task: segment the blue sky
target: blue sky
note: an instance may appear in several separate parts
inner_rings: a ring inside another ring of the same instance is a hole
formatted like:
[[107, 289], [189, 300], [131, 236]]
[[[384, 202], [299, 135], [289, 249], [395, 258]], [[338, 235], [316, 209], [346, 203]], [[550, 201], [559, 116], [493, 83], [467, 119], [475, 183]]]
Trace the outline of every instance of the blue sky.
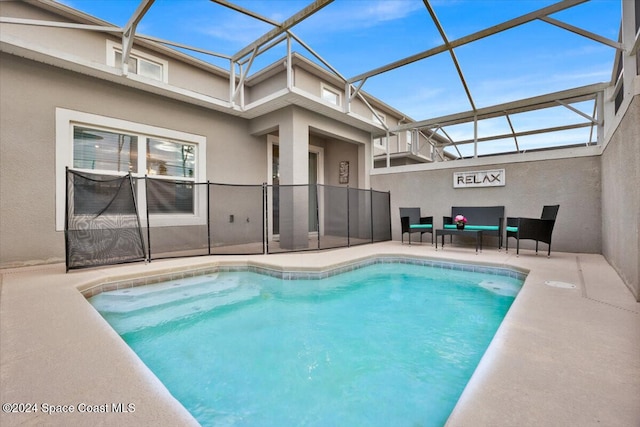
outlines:
[[[615, 53], [613, 48], [540, 21], [535, 21], [455, 49], [457, 56], [477, 107], [484, 107], [566, 89], [610, 80]], [[341, 73], [348, 78], [442, 44], [442, 39], [421, 0], [336, 0], [291, 30]], [[138, 26], [138, 32], [225, 54], [232, 55], [271, 29], [270, 25], [206, 0], [157, 0]], [[470, 110], [470, 105], [449, 54], [443, 53], [367, 80], [363, 89], [413, 118], [419, 120]], [[555, 3], [547, 0], [435, 0], [431, 4], [450, 41]], [[621, 0], [594, 0], [552, 15], [554, 18], [613, 40], [618, 38], [621, 10]], [[138, 0], [63, 0], [65, 4], [120, 26], [125, 24], [138, 5]], [[280, 22], [307, 6], [311, 1], [284, 0], [238, 0], [233, 3]], [[254, 71], [284, 56], [286, 47], [282, 44], [262, 56], [254, 67]], [[196, 55], [228, 70], [228, 61]], [[309, 56], [300, 45], [293, 48]]]

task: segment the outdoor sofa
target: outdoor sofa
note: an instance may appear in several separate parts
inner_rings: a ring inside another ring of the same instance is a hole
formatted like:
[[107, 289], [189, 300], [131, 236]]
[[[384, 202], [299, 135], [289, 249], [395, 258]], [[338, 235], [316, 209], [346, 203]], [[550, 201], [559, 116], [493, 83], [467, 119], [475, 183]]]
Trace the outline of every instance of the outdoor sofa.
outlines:
[[487, 207], [471, 206], [455, 206], [451, 208], [451, 216], [443, 216], [443, 229], [453, 229], [457, 227], [454, 218], [458, 215], [464, 216], [467, 220], [465, 227], [466, 230], [481, 230], [484, 235], [493, 235], [498, 237], [498, 249], [502, 247], [504, 217], [505, 206], [491, 206]]

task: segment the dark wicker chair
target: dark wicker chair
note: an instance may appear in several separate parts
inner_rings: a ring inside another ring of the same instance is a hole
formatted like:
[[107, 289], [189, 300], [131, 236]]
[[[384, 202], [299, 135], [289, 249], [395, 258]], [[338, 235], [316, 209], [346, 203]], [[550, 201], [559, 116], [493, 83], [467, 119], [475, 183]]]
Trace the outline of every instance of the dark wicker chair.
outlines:
[[420, 232], [420, 242], [422, 242], [422, 237], [424, 233], [431, 233], [431, 243], [433, 244], [433, 216], [425, 217], [421, 216], [420, 208], [415, 207], [407, 208], [401, 208], [400, 207], [401, 226], [402, 231], [401, 238], [402, 243], [404, 243], [404, 234], [408, 233], [409, 246], [411, 243], [411, 233]]
[[538, 242], [545, 242], [548, 246], [548, 257], [550, 257], [552, 234], [559, 208], [559, 205], [549, 205], [543, 207], [541, 218], [522, 218], [508, 217], [506, 228], [506, 249], [508, 252], [508, 245], [509, 237], [513, 237], [517, 240], [516, 247], [516, 252], [519, 256], [519, 246], [520, 240], [536, 240], [536, 255], [538, 252]]

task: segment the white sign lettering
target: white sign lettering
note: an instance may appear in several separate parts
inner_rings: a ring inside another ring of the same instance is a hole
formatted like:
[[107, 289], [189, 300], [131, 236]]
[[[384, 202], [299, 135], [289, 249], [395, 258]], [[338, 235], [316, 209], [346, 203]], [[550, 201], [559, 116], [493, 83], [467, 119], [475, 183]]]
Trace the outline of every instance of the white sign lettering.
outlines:
[[506, 176], [505, 169], [501, 169], [497, 170], [478, 171], [456, 172], [453, 175], [453, 184], [454, 188], [472, 188], [481, 187], [504, 186], [506, 185]]

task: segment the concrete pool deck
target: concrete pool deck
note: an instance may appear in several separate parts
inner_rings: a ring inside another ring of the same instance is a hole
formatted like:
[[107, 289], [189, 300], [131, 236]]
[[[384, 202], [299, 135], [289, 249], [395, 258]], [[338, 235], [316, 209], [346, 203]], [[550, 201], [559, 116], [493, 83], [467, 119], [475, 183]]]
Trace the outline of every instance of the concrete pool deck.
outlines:
[[[249, 263], [279, 269], [324, 269], [376, 255], [422, 256], [437, 259], [512, 267], [529, 272], [526, 282], [448, 421], [447, 426], [640, 426], [640, 307], [622, 281], [601, 255], [552, 252], [551, 258], [525, 250], [519, 256], [490, 248], [477, 255], [473, 248], [446, 245], [442, 251], [429, 244], [408, 246], [395, 241], [328, 251], [255, 256], [216, 256], [168, 260], [65, 272], [64, 265], [56, 264], [0, 270], [0, 400], [3, 405], [0, 425], [54, 425], [183, 426], [198, 425], [78, 291], [99, 283], [217, 265], [245, 265]], [[38, 413], [6, 413], [6, 404], [26, 404], [7, 408], [24, 411], [36, 405]], [[546, 285], [548, 281], [556, 282], [560, 287]], [[576, 288], [564, 288], [562, 284], [573, 284]], [[74, 410], [70, 412], [44, 413], [50, 411]]]

